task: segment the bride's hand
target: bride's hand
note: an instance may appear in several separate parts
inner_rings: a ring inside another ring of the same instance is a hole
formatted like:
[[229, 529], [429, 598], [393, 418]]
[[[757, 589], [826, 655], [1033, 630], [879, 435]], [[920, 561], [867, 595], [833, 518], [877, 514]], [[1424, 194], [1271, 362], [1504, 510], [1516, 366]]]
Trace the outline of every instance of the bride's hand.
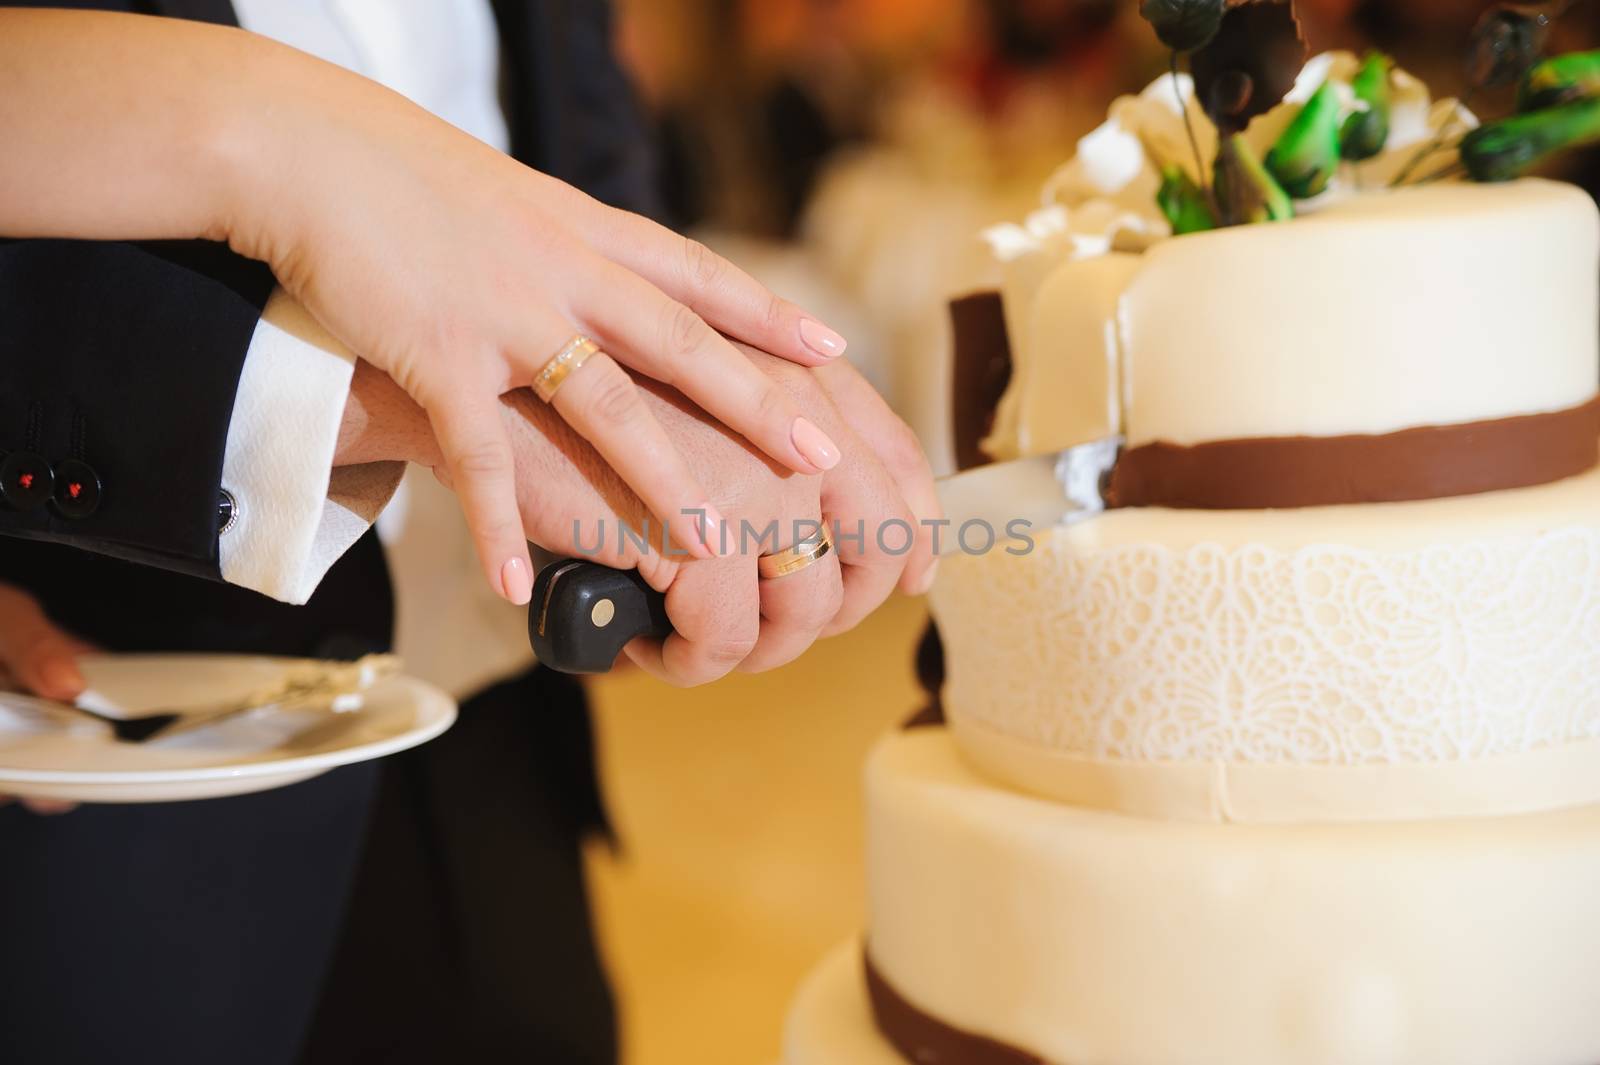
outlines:
[[531, 582], [516, 502], [512, 455], [500, 417], [500, 395], [533, 382], [540, 368], [577, 334], [589, 335], [609, 356], [594, 356], [561, 385], [553, 404], [670, 528], [677, 544], [702, 558], [719, 542], [717, 510], [620, 365], [674, 387], [779, 463], [803, 475], [826, 471], [840, 459], [837, 445], [720, 333], [807, 366], [822, 365], [843, 351], [843, 339], [705, 248], [639, 216], [608, 207], [555, 179], [523, 166], [366, 79], [284, 50], [280, 100], [242, 121], [232, 150], [238, 195], [225, 228], [234, 249], [270, 263], [281, 283], [348, 346], [386, 371], [428, 412], [492, 585], [514, 601], [526, 601]]

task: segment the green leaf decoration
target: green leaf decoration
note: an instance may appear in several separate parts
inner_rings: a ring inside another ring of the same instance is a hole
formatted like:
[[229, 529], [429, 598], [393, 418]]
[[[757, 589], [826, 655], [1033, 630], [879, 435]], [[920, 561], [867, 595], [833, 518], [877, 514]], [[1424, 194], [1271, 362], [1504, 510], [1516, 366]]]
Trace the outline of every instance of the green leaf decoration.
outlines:
[[1520, 177], [1558, 152], [1570, 148], [1600, 143], [1600, 98], [1590, 98], [1515, 117], [1480, 127], [1467, 135], [1462, 141], [1460, 155], [1470, 177], [1478, 182], [1503, 182]]
[[1291, 89], [1307, 59], [1307, 47], [1293, 5], [1287, 0], [1248, 0], [1228, 8], [1212, 41], [1192, 55], [1191, 64], [1199, 100], [1224, 138], [1245, 129], [1250, 120], [1277, 105]]
[[1467, 66], [1468, 85], [1474, 90], [1496, 88], [1517, 82], [1537, 63], [1543, 53], [1550, 26], [1564, 4], [1522, 4], [1502, 3], [1494, 6], [1481, 17], [1473, 31]]
[[1368, 54], [1360, 70], [1351, 83], [1356, 99], [1365, 103], [1368, 109], [1351, 115], [1346, 121], [1341, 132], [1341, 153], [1345, 159], [1359, 162], [1381, 154], [1390, 135], [1392, 108], [1391, 80], [1394, 63], [1392, 58], [1382, 53], [1373, 52]]
[[1286, 221], [1294, 217], [1293, 201], [1267, 170], [1243, 136], [1235, 133], [1222, 143], [1216, 164], [1215, 187], [1223, 224], [1231, 225]]
[[1174, 235], [1183, 235], [1216, 229], [1219, 223], [1206, 194], [1183, 167], [1173, 164], [1163, 168], [1161, 185], [1157, 197], [1160, 208], [1172, 227]]
[[1267, 155], [1265, 166], [1283, 189], [1294, 199], [1310, 199], [1325, 191], [1340, 163], [1340, 106], [1337, 92], [1331, 82], [1324, 82], [1291, 123]]
[[1539, 62], [1528, 71], [1519, 89], [1518, 111], [1527, 113], [1570, 102], [1590, 96], [1600, 95], [1600, 51], [1567, 54]]
[[1217, 33], [1223, 18], [1226, 0], [1140, 0], [1139, 13], [1151, 24], [1162, 43], [1176, 52], [1185, 53], [1194, 51], [1208, 44]]

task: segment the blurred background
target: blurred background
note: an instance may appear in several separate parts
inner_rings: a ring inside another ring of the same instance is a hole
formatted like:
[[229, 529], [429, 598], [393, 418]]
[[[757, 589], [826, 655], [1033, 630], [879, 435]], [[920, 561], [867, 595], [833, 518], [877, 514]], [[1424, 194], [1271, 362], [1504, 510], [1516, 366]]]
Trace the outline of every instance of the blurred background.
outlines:
[[[1121, 92], [1136, 91], [1162, 72], [1166, 60], [1131, 0], [619, 0], [618, 41], [656, 123], [671, 219], [846, 332], [852, 358], [924, 437], [938, 473], [950, 470], [945, 298], [988, 280], [977, 232], [991, 223], [1019, 218], [1036, 204], [1039, 186]], [[785, 1006], [800, 978], [828, 948], [860, 930], [862, 907], [859, 767], [874, 738], [919, 707], [911, 660], [927, 615], [920, 601], [897, 600], [850, 636], [826, 642], [789, 669], [684, 693], [631, 672], [594, 684], [604, 785], [620, 843], [592, 847], [589, 859], [603, 946], [620, 994], [627, 1065], [756, 1065], [776, 1061]], [[1468, 30], [1486, 5], [1475, 0], [1300, 0], [1313, 49], [1383, 47], [1442, 95], [1458, 93]], [[1600, 4], [1579, 5], [1559, 26], [1555, 51], [1600, 44]], [[1594, 188], [1594, 160], [1577, 158], [1570, 176]], [[1483, 99], [1474, 106], [1499, 114], [1499, 101]]]

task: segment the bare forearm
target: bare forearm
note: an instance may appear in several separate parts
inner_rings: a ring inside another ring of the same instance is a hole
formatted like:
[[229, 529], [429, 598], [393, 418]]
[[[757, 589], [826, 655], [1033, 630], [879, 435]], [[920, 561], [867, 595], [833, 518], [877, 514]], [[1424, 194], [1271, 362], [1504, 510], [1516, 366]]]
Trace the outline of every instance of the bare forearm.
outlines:
[[68, 237], [88, 239], [206, 238], [226, 241], [243, 254], [268, 261], [282, 277], [298, 264], [308, 232], [339, 209], [360, 122], [403, 138], [436, 122], [403, 98], [356, 74], [261, 36], [236, 29], [187, 21], [107, 12], [0, 9], [0, 237]]
[[223, 222], [232, 196], [225, 150], [241, 113], [248, 112], [264, 54], [278, 49], [263, 39], [236, 30], [175, 20], [95, 12], [39, 10], [0, 10], [0, 162], [0, 235], [19, 237], [53, 236], [107, 239], [226, 237]]

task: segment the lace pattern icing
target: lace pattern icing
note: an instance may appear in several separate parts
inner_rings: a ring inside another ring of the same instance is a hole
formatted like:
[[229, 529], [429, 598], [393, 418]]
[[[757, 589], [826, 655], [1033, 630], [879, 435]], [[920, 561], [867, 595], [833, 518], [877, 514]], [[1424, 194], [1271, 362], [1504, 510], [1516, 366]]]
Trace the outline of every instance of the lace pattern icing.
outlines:
[[934, 599], [949, 662], [948, 711], [1026, 742], [1108, 759], [1326, 765], [1365, 765], [1442, 762], [1521, 752], [1600, 735], [1600, 530], [1570, 529], [1539, 535], [1440, 545], [1392, 553], [1329, 544], [1300, 548], [1128, 545], [1083, 552], [1045, 542], [1027, 558], [997, 553], [947, 559]]

